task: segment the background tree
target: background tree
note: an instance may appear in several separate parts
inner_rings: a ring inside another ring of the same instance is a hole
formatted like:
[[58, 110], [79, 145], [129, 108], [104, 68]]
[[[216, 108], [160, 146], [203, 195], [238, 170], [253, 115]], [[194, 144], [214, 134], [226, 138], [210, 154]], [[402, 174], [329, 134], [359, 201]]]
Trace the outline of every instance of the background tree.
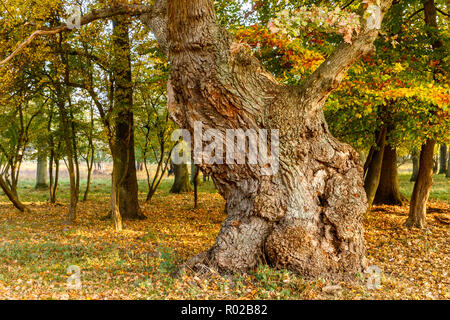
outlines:
[[440, 147], [440, 159], [439, 174], [446, 174], [447, 170], [447, 146], [446, 144], [442, 144]]

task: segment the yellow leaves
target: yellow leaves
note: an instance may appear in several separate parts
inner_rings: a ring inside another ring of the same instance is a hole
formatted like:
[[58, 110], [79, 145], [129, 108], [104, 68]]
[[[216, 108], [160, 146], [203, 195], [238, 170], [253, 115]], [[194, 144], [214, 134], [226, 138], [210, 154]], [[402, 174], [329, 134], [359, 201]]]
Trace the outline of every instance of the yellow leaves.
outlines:
[[354, 73], [359, 75], [364, 73], [366, 70], [362, 63], [357, 63], [352, 67], [351, 71], [352, 70], [353, 73], [354, 71]]
[[405, 67], [400, 63], [395, 63], [392, 70], [395, 73], [399, 73], [403, 71], [404, 69], [405, 71]]
[[416, 84], [415, 86], [407, 87], [394, 88], [386, 90], [382, 93], [382, 97], [388, 100], [391, 99], [410, 98], [414, 97], [422, 101], [434, 104], [440, 107], [445, 109], [445, 107], [449, 105], [450, 101], [450, 92], [447, 88], [439, 86], [434, 83], [429, 83], [425, 85]]

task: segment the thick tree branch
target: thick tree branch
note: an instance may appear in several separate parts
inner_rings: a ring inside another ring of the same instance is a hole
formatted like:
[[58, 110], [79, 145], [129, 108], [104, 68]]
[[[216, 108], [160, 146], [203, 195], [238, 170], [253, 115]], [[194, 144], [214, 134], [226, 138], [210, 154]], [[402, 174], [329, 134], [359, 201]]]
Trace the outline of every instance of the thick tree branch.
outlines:
[[[344, 43], [340, 44], [335, 50], [309, 78], [301, 88], [304, 101], [308, 106], [308, 110], [314, 110], [321, 107], [330, 93], [337, 88], [348, 70], [360, 57], [374, 50], [373, 43], [377, 37], [379, 30], [370, 26], [363, 15], [361, 19], [361, 30], [358, 36], [354, 39], [352, 44]], [[382, 0], [380, 6], [382, 19], [392, 4], [392, 0]]]
[[162, 51], [167, 54], [169, 49], [168, 42], [168, 0], [156, 0], [153, 6], [153, 10], [139, 17], [140, 21], [146, 25], [151, 31], [154, 35]]

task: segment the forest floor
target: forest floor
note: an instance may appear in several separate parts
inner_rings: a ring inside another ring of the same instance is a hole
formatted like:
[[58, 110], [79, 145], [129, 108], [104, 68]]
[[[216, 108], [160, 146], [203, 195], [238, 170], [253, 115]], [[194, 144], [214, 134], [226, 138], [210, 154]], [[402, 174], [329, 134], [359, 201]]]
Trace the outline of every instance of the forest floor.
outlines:
[[[172, 180], [166, 179], [150, 205], [142, 203], [142, 208], [149, 219], [143, 221], [125, 222], [125, 230], [120, 233], [114, 232], [110, 221], [101, 219], [109, 213], [109, 182], [107, 178], [96, 178], [92, 186], [91, 200], [80, 203], [77, 224], [70, 227], [62, 222], [66, 212], [67, 182], [63, 181], [60, 190], [62, 204], [52, 205], [46, 202], [47, 192], [32, 189], [33, 180], [21, 182], [20, 196], [33, 210], [29, 213], [21, 213], [13, 209], [4, 197], [0, 195], [0, 299], [450, 299], [450, 227], [440, 221], [450, 218], [449, 179], [439, 176], [436, 181], [428, 208], [428, 227], [427, 231], [406, 229], [403, 225], [408, 212], [408, 206], [400, 207], [381, 206], [374, 208], [365, 221], [368, 262], [381, 270], [381, 286], [374, 290], [367, 288], [367, 274], [356, 274], [354, 283], [333, 282], [323, 279], [308, 281], [288, 271], [278, 271], [264, 265], [248, 274], [223, 277], [213, 271], [203, 275], [188, 273], [173, 277], [177, 267], [189, 257], [207, 249], [212, 245], [225, 217], [223, 200], [209, 181], [200, 187], [199, 208], [194, 210], [192, 194], [175, 195], [167, 193]], [[73, 264], [81, 269], [81, 290], [67, 289], [68, 269]], [[401, 176], [402, 190], [408, 195], [410, 187], [406, 177]], [[145, 190], [145, 184], [142, 180], [141, 190]]]

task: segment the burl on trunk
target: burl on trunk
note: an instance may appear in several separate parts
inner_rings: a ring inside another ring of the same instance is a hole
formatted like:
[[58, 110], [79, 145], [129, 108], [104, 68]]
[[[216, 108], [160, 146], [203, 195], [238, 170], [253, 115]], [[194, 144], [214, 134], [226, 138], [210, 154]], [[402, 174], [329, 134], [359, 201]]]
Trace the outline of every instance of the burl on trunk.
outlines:
[[[209, 264], [224, 272], [247, 271], [262, 262], [299, 272], [307, 277], [326, 276], [346, 277], [361, 271], [364, 266], [365, 246], [362, 221], [367, 205], [363, 184], [363, 169], [357, 154], [351, 147], [336, 140], [329, 132], [322, 110], [327, 97], [339, 84], [348, 68], [363, 55], [373, 50], [373, 43], [378, 33], [378, 28], [369, 28], [365, 20], [361, 32], [353, 41], [352, 45], [343, 43], [301, 87], [287, 86], [278, 82], [251, 53], [247, 46], [233, 44], [228, 33], [218, 25], [212, 0], [173, 0], [168, 2], [168, 38], [171, 66], [171, 75], [168, 87], [170, 113], [180, 126], [194, 132], [194, 121], [201, 121], [204, 129], [218, 129], [225, 136], [226, 129], [279, 129], [280, 148], [279, 171], [274, 175], [263, 175], [259, 165], [201, 164], [202, 171], [213, 176], [220, 192], [226, 200], [227, 217], [215, 243], [209, 251], [190, 260], [189, 265]], [[384, 15], [392, 1], [384, 1], [380, 8]]]

